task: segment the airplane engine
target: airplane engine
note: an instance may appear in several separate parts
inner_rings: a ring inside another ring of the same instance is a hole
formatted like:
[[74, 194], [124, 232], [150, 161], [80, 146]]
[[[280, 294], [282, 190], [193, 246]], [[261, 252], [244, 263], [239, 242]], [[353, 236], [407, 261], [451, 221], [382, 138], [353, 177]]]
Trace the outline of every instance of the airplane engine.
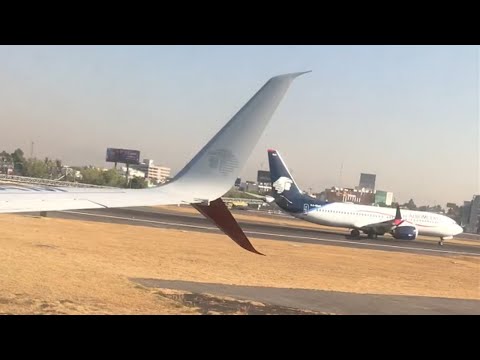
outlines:
[[397, 227], [393, 230], [392, 234], [395, 239], [408, 240], [415, 240], [418, 234], [416, 227], [411, 224], [406, 223], [405, 225], [403, 224]]

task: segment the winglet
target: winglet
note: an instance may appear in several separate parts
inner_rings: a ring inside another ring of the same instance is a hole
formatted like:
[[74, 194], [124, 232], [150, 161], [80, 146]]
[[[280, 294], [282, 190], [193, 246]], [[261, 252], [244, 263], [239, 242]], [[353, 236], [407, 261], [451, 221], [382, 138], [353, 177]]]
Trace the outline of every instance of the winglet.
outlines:
[[395, 218], [393, 222], [394, 225], [397, 226], [401, 224], [405, 220], [402, 220], [402, 218], [400, 210], [400, 206], [398, 205], [397, 205]]
[[229, 190], [244, 167], [264, 130], [294, 79], [308, 72], [297, 72], [271, 77], [256, 93], [196, 155], [175, 177], [168, 185], [182, 191], [187, 188], [190, 193], [194, 192], [190, 201], [183, 199], [187, 202], [197, 202], [193, 199], [214, 200], [222, 196]]
[[400, 220], [402, 219], [400, 210], [400, 206], [398, 204], [396, 210], [395, 220]]
[[[210, 220], [241, 247], [251, 252], [262, 255], [252, 245], [228, 209], [220, 198], [230, 189], [246, 163], [251, 153], [272, 116], [288, 89], [292, 81], [297, 77], [310, 71], [277, 75], [268, 80], [263, 86], [198, 153], [177, 175], [169, 185], [181, 191], [188, 187], [191, 198], [191, 202], [187, 197], [184, 202], [190, 202], [192, 206]], [[195, 200], [198, 199], [203, 199], [209, 205]]]
[[219, 198], [211, 202], [207, 205], [201, 204], [190, 204], [202, 214], [213, 222], [221, 230], [239, 245], [246, 250], [260, 255], [264, 255], [256, 250], [250, 242], [231, 213], [228, 209], [223, 201]]

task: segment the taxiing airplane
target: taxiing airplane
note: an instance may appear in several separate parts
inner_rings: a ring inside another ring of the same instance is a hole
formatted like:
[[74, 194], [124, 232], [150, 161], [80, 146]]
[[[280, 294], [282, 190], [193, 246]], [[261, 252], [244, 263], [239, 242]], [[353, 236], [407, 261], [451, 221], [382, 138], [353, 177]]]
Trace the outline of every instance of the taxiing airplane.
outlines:
[[223, 202], [220, 198], [231, 188], [239, 175], [268, 122], [294, 79], [305, 72], [281, 75], [271, 78], [198, 153], [176, 176], [170, 183], [152, 189], [105, 189], [54, 187], [56, 188], [23, 188], [11, 186], [0, 186], [0, 213], [36, 212], [123, 207], [183, 204], [190, 204], [219, 227], [225, 233], [244, 249], [258, 254]]
[[278, 151], [274, 150], [268, 150], [268, 154], [272, 186], [273, 198], [277, 205], [292, 216], [317, 224], [351, 229], [351, 237], [359, 238], [361, 232], [367, 234], [369, 238], [375, 238], [379, 235], [390, 234], [396, 239], [407, 240], [415, 240], [419, 234], [441, 238], [438, 244], [443, 245], [443, 241], [450, 239], [464, 231], [452, 218], [438, 214], [427, 212], [396, 209], [339, 202], [331, 203], [317, 199], [302, 192], [288, 170]]

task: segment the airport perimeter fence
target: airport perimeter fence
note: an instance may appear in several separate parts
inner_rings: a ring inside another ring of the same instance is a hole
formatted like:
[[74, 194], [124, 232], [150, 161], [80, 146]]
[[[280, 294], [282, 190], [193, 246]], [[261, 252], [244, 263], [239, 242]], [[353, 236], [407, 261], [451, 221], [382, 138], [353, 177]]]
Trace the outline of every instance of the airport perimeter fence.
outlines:
[[38, 178], [28, 177], [23, 176], [13, 175], [0, 174], [0, 182], [20, 184], [33, 185], [47, 186], [64, 187], [91, 188], [106, 188], [111, 189], [111, 187], [74, 182], [72, 182], [55, 180]]

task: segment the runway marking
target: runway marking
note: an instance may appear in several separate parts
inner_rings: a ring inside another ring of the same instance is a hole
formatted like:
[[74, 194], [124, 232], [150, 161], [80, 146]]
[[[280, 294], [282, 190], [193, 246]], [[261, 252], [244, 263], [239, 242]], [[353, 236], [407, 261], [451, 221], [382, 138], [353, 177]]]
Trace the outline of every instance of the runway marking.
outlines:
[[[406, 250], [422, 251], [451, 254], [462, 255], [480, 256], [480, 253], [473, 253], [457, 251], [441, 250], [437, 249], [419, 248], [395, 245], [379, 244], [366, 243], [344, 240], [327, 239], [315, 237], [310, 237], [298, 235], [299, 236], [250, 231], [243, 231], [247, 234], [282, 237], [296, 239], [315, 240], [324, 242], [341, 243], [378, 247], [382, 247]], [[98, 217], [109, 218], [132, 221], [150, 223], [165, 225], [186, 227], [220, 231], [217, 227], [213, 227], [167, 222], [152, 220], [140, 219], [117, 216], [109, 215], [94, 214], [76, 211], [62, 211], [68, 213]]]
[[170, 225], [187, 227], [203, 229], [214, 230], [220, 230], [216, 227], [209, 227], [205, 226], [193, 225], [179, 223], [165, 222], [153, 220], [140, 219], [125, 217], [109, 215], [95, 214], [88, 213], [76, 211], [63, 211], [61, 212], [76, 214], [98, 217], [110, 218], [124, 220], [140, 222], [153, 223], [165, 225]]
[[245, 233], [255, 234], [260, 235], [266, 235], [282, 237], [296, 238], [313, 240], [317, 240], [325, 242], [343, 243], [368, 246], [383, 247], [402, 249], [408, 250], [425, 251], [453, 254], [480, 256], [480, 253], [474, 253], [455, 251], [422, 248], [408, 247], [404, 246], [381, 244], [377, 244], [357, 242], [345, 240], [340, 240], [328, 239], [312, 237], [287, 235], [256, 232], [245, 231]]

